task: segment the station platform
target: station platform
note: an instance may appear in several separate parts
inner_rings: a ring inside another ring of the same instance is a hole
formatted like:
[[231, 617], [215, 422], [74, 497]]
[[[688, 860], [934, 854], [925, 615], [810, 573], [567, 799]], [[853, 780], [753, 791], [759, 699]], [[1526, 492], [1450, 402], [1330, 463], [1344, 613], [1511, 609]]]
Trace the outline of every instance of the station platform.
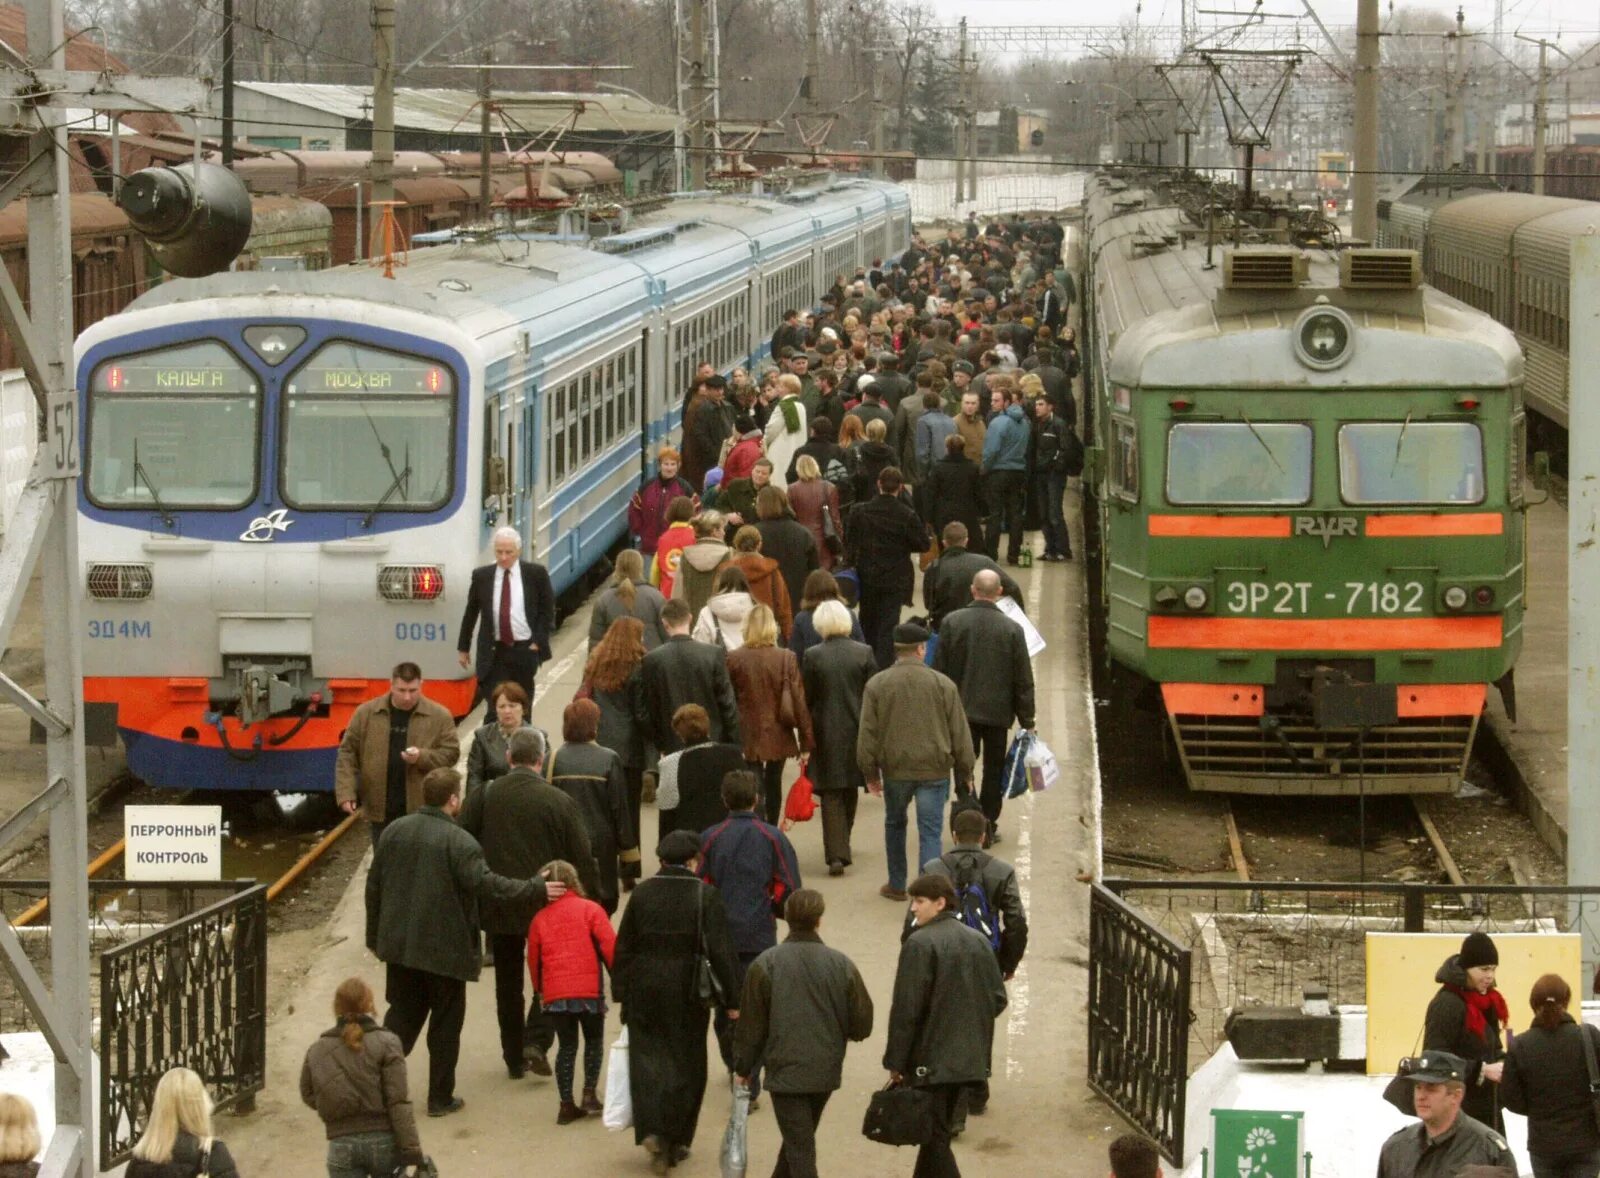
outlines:
[[1492, 754], [1503, 762], [1498, 767], [1511, 782], [1520, 807], [1526, 812], [1544, 840], [1559, 856], [1565, 857], [1568, 791], [1567, 779], [1568, 673], [1567, 628], [1568, 598], [1567, 508], [1553, 497], [1527, 511], [1527, 596], [1521, 653], [1515, 669], [1517, 720], [1512, 722], [1497, 691], [1490, 690], [1484, 720]]
[[[986, 1116], [972, 1119], [956, 1147], [964, 1172], [975, 1175], [1009, 1172], [1095, 1178], [1106, 1173], [1106, 1146], [1128, 1126], [1087, 1089], [1085, 1043], [1088, 889], [1076, 878], [1096, 866], [1099, 784], [1095, 753], [1081, 564], [1039, 564], [1018, 573], [1049, 646], [1035, 659], [1040, 731], [1061, 759], [1063, 776], [1057, 788], [1008, 803], [1000, 821], [1004, 839], [995, 852], [1016, 865], [1030, 916], [1030, 950], [1010, 987], [1010, 1005], [995, 1030], [993, 1101]], [[558, 1128], [555, 1082], [547, 1078], [508, 1079], [500, 1062], [490, 970], [470, 988], [457, 1091], [467, 1106], [448, 1119], [419, 1118], [424, 1145], [443, 1175], [523, 1176], [537, 1157], [542, 1171], [616, 1175], [648, 1172], [648, 1158], [629, 1132], [610, 1133], [594, 1118]], [[383, 966], [364, 949], [364, 869], [357, 874], [326, 929], [274, 940], [271, 946], [268, 1081], [252, 1115], [220, 1117], [218, 1128], [246, 1174], [319, 1174], [325, 1149], [320, 1122], [298, 1099], [298, 1077], [305, 1048], [330, 1024], [333, 989], [347, 976], [361, 974], [382, 994]], [[854, 841], [855, 864], [843, 878], [826, 876], [818, 821], [792, 829], [805, 883], [822, 891], [829, 905], [821, 930], [825, 941], [850, 955], [861, 968], [877, 1007], [874, 1033], [848, 1052], [843, 1085], [828, 1107], [820, 1132], [820, 1170], [834, 1178], [874, 1178], [911, 1169], [913, 1152], [872, 1145], [859, 1132], [869, 1095], [886, 1081], [881, 1062], [904, 908], [876, 894], [885, 877], [881, 801], [866, 795], [861, 802]], [[540, 671], [533, 721], [558, 733], [560, 712], [580, 684], [588, 625], [586, 609], [567, 619], [557, 636], [555, 658]], [[674, 1173], [713, 1176], [730, 1100], [713, 1041], [710, 1047], [712, 1076], [691, 1157]], [[770, 1173], [780, 1139], [765, 1101], [750, 1124], [750, 1175]], [[411, 1092], [419, 1104], [426, 1089], [426, 1045], [420, 1042], [410, 1059]], [[656, 840], [656, 810], [646, 805], [643, 838], [647, 872]], [[608, 1043], [618, 1031], [616, 1008], [608, 1014]]]

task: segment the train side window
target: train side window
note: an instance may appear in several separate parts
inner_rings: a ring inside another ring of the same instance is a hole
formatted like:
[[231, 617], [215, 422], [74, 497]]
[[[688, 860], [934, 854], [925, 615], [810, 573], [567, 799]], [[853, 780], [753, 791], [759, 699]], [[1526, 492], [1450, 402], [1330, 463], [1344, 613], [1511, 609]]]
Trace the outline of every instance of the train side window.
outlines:
[[550, 446], [545, 465], [550, 472], [550, 487], [558, 486], [565, 478], [567, 465], [566, 461], [564, 423], [565, 389], [559, 387], [547, 394], [547, 440]]
[[1110, 457], [1110, 479], [1113, 491], [1122, 497], [1136, 502], [1139, 497], [1139, 479], [1137, 429], [1133, 421], [1121, 418], [1112, 418], [1112, 451]]

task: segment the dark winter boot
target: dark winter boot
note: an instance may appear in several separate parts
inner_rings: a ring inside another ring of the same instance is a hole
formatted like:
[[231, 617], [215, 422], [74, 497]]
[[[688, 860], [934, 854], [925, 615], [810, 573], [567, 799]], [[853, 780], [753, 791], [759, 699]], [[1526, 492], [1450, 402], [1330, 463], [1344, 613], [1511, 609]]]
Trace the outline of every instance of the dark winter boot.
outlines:
[[584, 1118], [588, 1115], [587, 1111], [569, 1100], [563, 1100], [560, 1105], [557, 1120], [558, 1125], [565, 1125]]
[[596, 1094], [596, 1090], [592, 1087], [583, 1089], [581, 1107], [582, 1111], [591, 1115], [598, 1115], [603, 1112], [603, 1108]]

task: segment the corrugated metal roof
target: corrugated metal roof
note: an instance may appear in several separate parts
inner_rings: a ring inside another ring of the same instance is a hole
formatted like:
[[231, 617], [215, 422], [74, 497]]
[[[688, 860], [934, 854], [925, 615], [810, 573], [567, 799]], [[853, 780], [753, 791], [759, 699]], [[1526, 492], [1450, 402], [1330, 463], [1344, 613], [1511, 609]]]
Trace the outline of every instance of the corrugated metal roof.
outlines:
[[[512, 119], [535, 132], [556, 124], [570, 127], [575, 132], [670, 133], [678, 119], [674, 111], [627, 95], [612, 93], [587, 93], [500, 91], [494, 96]], [[478, 120], [476, 92], [464, 90], [401, 88], [395, 92], [395, 124], [402, 129], [476, 134]], [[237, 88], [328, 113], [343, 119], [362, 123], [371, 121], [372, 89], [368, 86], [303, 83], [238, 82]], [[757, 124], [735, 122], [724, 124], [724, 129], [735, 133], [758, 130]], [[570, 108], [573, 103], [584, 104], [574, 123]]]
[[1569, 285], [1570, 253], [1573, 238], [1594, 233], [1600, 228], [1600, 205], [1582, 200], [1574, 207], [1562, 209], [1523, 224], [1515, 233], [1515, 250], [1526, 271], [1557, 282], [1564, 289]]
[[1450, 201], [1435, 210], [1430, 223], [1430, 233], [1438, 237], [1441, 244], [1446, 243], [1497, 258], [1509, 256], [1513, 236], [1518, 227], [1529, 221], [1563, 209], [1584, 206], [1586, 202], [1571, 199], [1536, 196], [1518, 193], [1492, 193]]

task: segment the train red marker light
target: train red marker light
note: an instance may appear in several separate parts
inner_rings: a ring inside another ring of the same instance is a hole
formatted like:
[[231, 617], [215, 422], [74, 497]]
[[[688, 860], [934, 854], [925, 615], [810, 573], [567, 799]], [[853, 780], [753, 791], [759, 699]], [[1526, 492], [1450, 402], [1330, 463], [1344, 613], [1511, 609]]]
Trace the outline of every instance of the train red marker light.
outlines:
[[1493, 604], [1495, 597], [1493, 588], [1489, 586], [1478, 586], [1473, 593], [1473, 600], [1478, 607], [1486, 607]]
[[1462, 395], [1455, 398], [1455, 403], [1458, 408], [1467, 411], [1475, 411], [1480, 407], [1481, 401], [1476, 397], [1469, 395]]
[[123, 369], [119, 367], [112, 367], [107, 371], [106, 378], [108, 388], [113, 391], [120, 391], [125, 386], [125, 377]]
[[426, 386], [430, 392], [440, 392], [444, 385], [443, 374], [438, 368], [431, 368], [426, 375]]
[[418, 567], [413, 572], [413, 596], [421, 600], [433, 600], [438, 598], [443, 590], [443, 579], [442, 570], [436, 567]]

